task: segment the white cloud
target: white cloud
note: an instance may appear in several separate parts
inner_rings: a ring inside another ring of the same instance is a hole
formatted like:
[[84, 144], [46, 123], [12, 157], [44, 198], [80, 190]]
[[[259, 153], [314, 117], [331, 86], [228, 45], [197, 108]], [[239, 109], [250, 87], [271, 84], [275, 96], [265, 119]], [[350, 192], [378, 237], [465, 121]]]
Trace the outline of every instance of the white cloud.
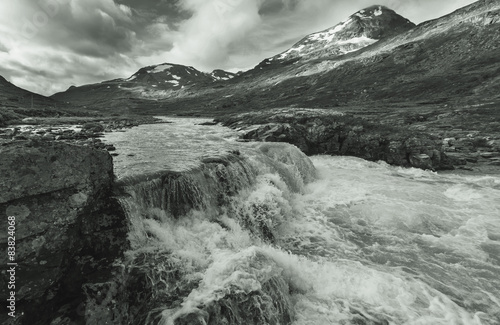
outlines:
[[174, 43], [173, 49], [166, 55], [169, 60], [182, 63], [197, 62], [199, 67], [203, 69], [210, 69], [216, 66], [220, 66], [229, 60], [229, 53], [231, 44], [242, 40], [261, 23], [261, 18], [258, 13], [260, 0], [183, 0], [181, 3], [186, 10], [194, 10], [194, 15], [189, 19], [183, 22], [179, 29], [180, 35]]
[[125, 5], [121, 4], [120, 3], [119, 7], [122, 12], [126, 15], [130, 17], [131, 15], [132, 17], [132, 12], [131, 8]]

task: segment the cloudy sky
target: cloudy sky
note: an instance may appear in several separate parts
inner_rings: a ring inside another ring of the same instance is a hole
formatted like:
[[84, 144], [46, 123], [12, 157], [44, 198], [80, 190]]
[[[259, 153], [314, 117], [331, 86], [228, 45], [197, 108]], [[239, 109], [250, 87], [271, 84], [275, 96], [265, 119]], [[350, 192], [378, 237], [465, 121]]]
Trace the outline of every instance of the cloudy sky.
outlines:
[[249, 69], [264, 59], [285, 50], [306, 35], [335, 25], [356, 11], [374, 4], [385, 5], [417, 24], [449, 13], [475, 0], [130, 0], [0, 0], [0, 74], [13, 83], [23, 88], [46, 95], [65, 90], [70, 86], [99, 82], [111, 79], [129, 77], [141, 67], [168, 62], [190, 65], [200, 70], [209, 71], [219, 68], [234, 71]]

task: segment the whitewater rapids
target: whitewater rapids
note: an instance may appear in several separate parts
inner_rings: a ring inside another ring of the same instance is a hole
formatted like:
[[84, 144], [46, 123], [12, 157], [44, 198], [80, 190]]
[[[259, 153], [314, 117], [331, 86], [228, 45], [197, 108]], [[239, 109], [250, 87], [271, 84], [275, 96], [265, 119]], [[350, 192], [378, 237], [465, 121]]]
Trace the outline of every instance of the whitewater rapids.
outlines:
[[132, 247], [127, 256], [129, 263], [140, 266], [150, 279], [148, 307], [140, 323], [155, 324], [381, 324], [436, 325], [443, 324], [492, 325], [500, 323], [500, 177], [443, 175], [428, 171], [400, 168], [350, 157], [319, 156], [308, 158], [292, 145], [267, 143], [239, 143], [236, 132], [219, 126], [201, 126], [199, 119], [170, 119], [174, 123], [138, 127], [123, 133], [108, 134], [105, 139], [117, 147], [119, 156], [115, 158], [115, 170], [122, 185], [121, 201], [130, 219], [129, 237]]

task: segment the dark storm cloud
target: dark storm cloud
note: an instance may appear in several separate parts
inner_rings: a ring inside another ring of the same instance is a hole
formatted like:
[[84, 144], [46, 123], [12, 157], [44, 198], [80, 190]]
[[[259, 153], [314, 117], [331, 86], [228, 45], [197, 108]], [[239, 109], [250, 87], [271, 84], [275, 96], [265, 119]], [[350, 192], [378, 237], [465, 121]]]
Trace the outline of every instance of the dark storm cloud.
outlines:
[[[123, 53], [131, 50], [135, 41], [135, 34], [133, 30], [133, 26], [132, 13], [129, 7], [123, 6], [124, 7], [117, 6], [111, 1], [95, 1], [77, 2], [60, 0], [59, 6], [53, 18], [40, 28], [32, 28], [34, 37], [49, 44], [56, 44], [61, 48], [80, 54], [85, 55], [102, 57], [109, 56], [115, 53]], [[26, 26], [36, 27], [36, 21], [31, 21], [31, 24], [25, 21], [22, 27], [25, 31], [29, 31], [29, 27]]]
[[74, 84], [78, 85], [129, 76], [143, 66], [168, 62], [190, 65], [207, 71], [217, 68], [236, 70], [250, 68], [265, 58], [285, 50], [306, 35], [335, 25], [356, 11], [374, 4], [386, 5], [416, 23], [436, 18], [473, 2], [472, 0], [441, 1], [428, 0], [298, 0], [19, 0], [15, 1], [0, 1], [0, 74], [21, 87], [45, 94], [63, 90]]

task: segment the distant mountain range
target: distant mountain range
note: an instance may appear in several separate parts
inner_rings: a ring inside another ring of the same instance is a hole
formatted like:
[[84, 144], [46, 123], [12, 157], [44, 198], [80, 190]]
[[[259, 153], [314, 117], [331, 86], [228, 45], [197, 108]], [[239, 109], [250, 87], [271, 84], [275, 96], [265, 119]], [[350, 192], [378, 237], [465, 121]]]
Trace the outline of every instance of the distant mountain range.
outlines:
[[228, 112], [288, 106], [315, 107], [324, 107], [410, 103], [422, 104], [473, 103], [480, 101], [500, 101], [500, 0], [481, 0], [441, 18], [416, 25], [387, 7], [377, 5], [360, 10], [332, 28], [306, 36], [288, 50], [263, 61], [253, 69], [237, 75], [221, 70], [206, 74], [191, 67], [168, 63], [143, 68], [129, 78], [111, 80], [96, 84], [74, 87], [52, 96], [53, 100], [108, 112], [151, 114], [169, 113], [214, 115]]
[[192, 88], [209, 86], [218, 81], [230, 80], [236, 76], [235, 74], [221, 70], [215, 70], [211, 73], [202, 72], [192, 67], [185, 66], [171, 63], [165, 63], [159, 65], [149, 66], [141, 69], [130, 77], [126, 79], [118, 79], [107, 81], [97, 84], [86, 85], [79, 87], [71, 87], [64, 92], [54, 94], [52, 98], [59, 101], [67, 103], [82, 105], [89, 107], [114, 107], [117, 105], [123, 105], [128, 106], [127, 102], [137, 100], [152, 100], [156, 101], [165, 98], [179, 97]]

